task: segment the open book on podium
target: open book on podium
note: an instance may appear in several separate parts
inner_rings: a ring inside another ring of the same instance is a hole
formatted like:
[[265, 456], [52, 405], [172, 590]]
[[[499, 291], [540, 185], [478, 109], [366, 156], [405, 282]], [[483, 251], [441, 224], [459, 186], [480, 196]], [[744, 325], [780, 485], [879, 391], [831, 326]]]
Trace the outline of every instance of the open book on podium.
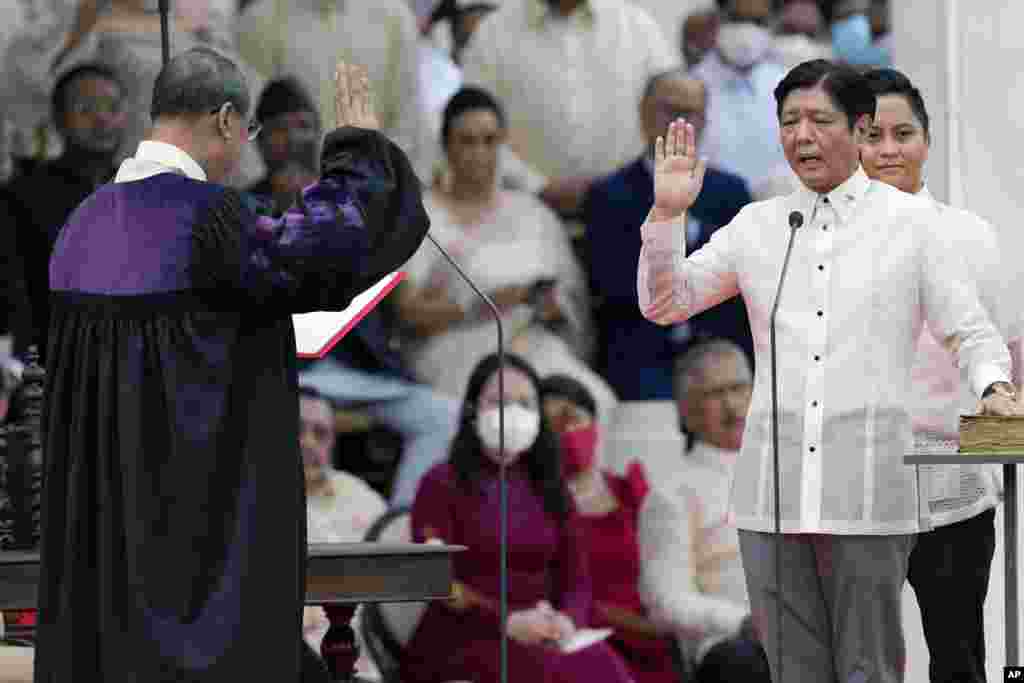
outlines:
[[300, 358], [313, 359], [322, 358], [352, 329], [389, 294], [405, 276], [404, 271], [396, 271], [387, 275], [375, 284], [355, 297], [347, 308], [341, 311], [322, 311], [293, 315], [293, 322], [296, 340], [297, 354]]

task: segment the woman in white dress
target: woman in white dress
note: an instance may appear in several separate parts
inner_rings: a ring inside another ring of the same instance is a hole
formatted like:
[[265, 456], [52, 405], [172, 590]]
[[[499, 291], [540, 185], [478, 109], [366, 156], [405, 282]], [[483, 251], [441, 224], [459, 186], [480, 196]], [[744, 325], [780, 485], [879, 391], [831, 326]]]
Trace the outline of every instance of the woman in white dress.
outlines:
[[[444, 110], [442, 140], [448, 168], [440, 184], [425, 195], [424, 204], [431, 219], [431, 233], [501, 310], [507, 348], [525, 357], [541, 374], [565, 373], [579, 378], [598, 400], [599, 421], [607, 420], [616, 401], [610, 386], [586, 365], [592, 345], [588, 295], [583, 274], [558, 218], [530, 194], [500, 189], [498, 181], [498, 158], [507, 133], [504, 111], [490, 94], [475, 88], [464, 88], [454, 95]], [[406, 266], [407, 278], [397, 294], [398, 310], [407, 330], [404, 348], [414, 373], [424, 382], [459, 398], [476, 361], [496, 349], [496, 329], [491, 315], [433, 244], [425, 242]]]

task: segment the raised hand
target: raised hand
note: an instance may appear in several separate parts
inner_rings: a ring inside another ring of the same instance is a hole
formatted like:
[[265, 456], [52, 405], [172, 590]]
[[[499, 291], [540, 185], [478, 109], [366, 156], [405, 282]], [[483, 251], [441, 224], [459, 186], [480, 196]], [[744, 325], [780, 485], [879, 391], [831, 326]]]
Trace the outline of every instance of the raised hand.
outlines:
[[663, 220], [676, 217], [690, 208], [700, 193], [706, 168], [706, 161], [697, 159], [696, 148], [696, 135], [694, 127], [682, 119], [678, 119], [670, 124], [666, 137], [658, 137], [655, 145], [654, 174], [655, 195], [654, 210], [656, 219]]
[[335, 102], [337, 127], [350, 126], [379, 131], [380, 126], [374, 106], [367, 67], [351, 64], [338, 60], [335, 77], [336, 93]]

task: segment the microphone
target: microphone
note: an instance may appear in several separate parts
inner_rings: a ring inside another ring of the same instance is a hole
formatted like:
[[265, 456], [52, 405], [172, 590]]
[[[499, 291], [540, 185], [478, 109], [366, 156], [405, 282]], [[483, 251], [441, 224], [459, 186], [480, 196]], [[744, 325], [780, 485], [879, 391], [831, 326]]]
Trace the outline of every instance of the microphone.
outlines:
[[[500, 558], [499, 608], [501, 629], [500, 652], [500, 683], [508, 683], [508, 639], [506, 626], [508, 613], [507, 597], [508, 593], [508, 514], [507, 510], [508, 500], [506, 471], [507, 463], [503, 456], [499, 465], [499, 489], [500, 493], [499, 514]], [[478, 297], [484, 302], [494, 319], [497, 330], [498, 382], [500, 399], [498, 404], [499, 424], [499, 452], [504, 456], [504, 353], [503, 328], [500, 311], [491, 299], [483, 292], [433, 236], [428, 232], [426, 236]]]
[[776, 604], [777, 652], [776, 667], [779, 681], [784, 681], [782, 659], [782, 568], [780, 547], [781, 543], [781, 515], [779, 449], [779, 431], [776, 332], [776, 318], [796, 232], [803, 225], [804, 219], [802, 212], [794, 211], [788, 215], [790, 234], [780, 276], [776, 295], [770, 314], [770, 342], [771, 364], [772, 442], [773, 452], [775, 539]]
[[169, 24], [169, 0], [158, 0], [158, 6], [160, 14], [161, 30], [162, 64], [165, 67], [169, 61], [170, 49]]

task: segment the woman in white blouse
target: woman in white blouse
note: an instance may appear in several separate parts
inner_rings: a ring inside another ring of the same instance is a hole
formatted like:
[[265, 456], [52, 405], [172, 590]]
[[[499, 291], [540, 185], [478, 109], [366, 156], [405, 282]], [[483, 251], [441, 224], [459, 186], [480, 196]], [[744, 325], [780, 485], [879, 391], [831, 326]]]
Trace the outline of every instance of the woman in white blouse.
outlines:
[[[926, 481], [932, 530], [919, 536], [909, 561], [908, 579], [917, 596], [930, 655], [931, 681], [985, 681], [985, 667], [983, 610], [995, 544], [994, 507], [1001, 499], [995, 466], [965, 465], [921, 467], [922, 480]], [[929, 117], [922, 96], [905, 75], [892, 69], [877, 69], [867, 75], [878, 102], [873, 124], [861, 150], [862, 163], [869, 177], [933, 201], [943, 229], [942, 235], [964, 256], [982, 302], [1009, 345], [1014, 364], [1015, 385], [1020, 383], [1020, 315], [1007, 307], [1011, 302], [995, 229], [980, 217], [935, 201], [925, 186], [923, 175], [930, 147]], [[961, 381], [949, 351], [927, 331], [921, 337], [913, 373], [913, 409], [915, 433], [924, 438], [957, 439], [959, 413], [973, 413], [976, 402]]]
[[[464, 88], [454, 95], [446, 107], [442, 125], [442, 139], [448, 164], [447, 178], [423, 197], [431, 222], [431, 233], [501, 310], [507, 347], [527, 359], [542, 374], [564, 373], [578, 378], [597, 399], [599, 422], [607, 421], [616, 400], [609, 386], [585, 364], [592, 344], [587, 288], [568, 239], [556, 216], [529, 194], [501, 189], [498, 182], [498, 158], [507, 133], [505, 114], [496, 100], [482, 89]], [[397, 291], [398, 312], [408, 331], [405, 347], [411, 366], [421, 381], [454, 396], [460, 396], [477, 360], [496, 349], [496, 331], [490, 313], [432, 243], [424, 243], [406, 266], [407, 280]]]

